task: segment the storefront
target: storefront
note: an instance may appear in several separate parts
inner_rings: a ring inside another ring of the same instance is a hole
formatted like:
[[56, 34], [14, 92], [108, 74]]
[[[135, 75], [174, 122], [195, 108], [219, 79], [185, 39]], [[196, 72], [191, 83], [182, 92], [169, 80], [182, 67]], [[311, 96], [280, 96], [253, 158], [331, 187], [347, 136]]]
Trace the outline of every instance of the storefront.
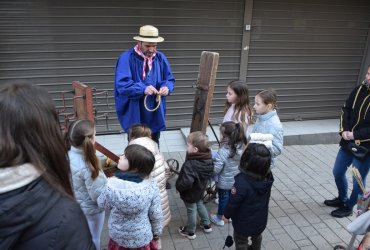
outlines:
[[[80, 1], [20, 1], [0, 1], [0, 85], [7, 82], [22, 81], [42, 85], [52, 94], [58, 107], [62, 106], [60, 91], [70, 91], [72, 81], [77, 80], [97, 89], [98, 93], [106, 90], [107, 95], [98, 95], [95, 99], [96, 115], [108, 114], [108, 127], [104, 119], [97, 122], [99, 132], [119, 131], [119, 127], [114, 108], [113, 85], [115, 62], [120, 53], [135, 45], [133, 38], [141, 25], [150, 24], [157, 26], [165, 41], [157, 47], [164, 52], [168, 58], [177, 81], [175, 92], [168, 98], [167, 123], [169, 129], [190, 125], [193, 107], [194, 91], [193, 85], [197, 80], [201, 51], [217, 51], [220, 55], [215, 89], [210, 116], [213, 123], [221, 122], [227, 82], [234, 79], [246, 79], [250, 91], [252, 103], [256, 92], [265, 88], [273, 88], [278, 92], [281, 118], [285, 120], [318, 119], [338, 117], [339, 109], [349, 92], [363, 77], [358, 75], [364, 66], [369, 41], [370, 3], [366, 1], [298, 1], [287, 0], [276, 3], [264, 0], [202, 1]], [[71, 110], [71, 103], [66, 109]]]

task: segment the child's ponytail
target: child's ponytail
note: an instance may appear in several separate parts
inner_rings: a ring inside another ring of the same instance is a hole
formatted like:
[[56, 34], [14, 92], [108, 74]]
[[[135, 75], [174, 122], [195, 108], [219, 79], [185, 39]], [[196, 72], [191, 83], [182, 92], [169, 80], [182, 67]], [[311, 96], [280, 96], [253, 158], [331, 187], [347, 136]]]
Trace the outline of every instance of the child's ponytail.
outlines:
[[227, 138], [228, 143], [227, 143], [230, 148], [230, 151], [229, 158], [233, 158], [235, 155], [237, 150], [242, 144], [246, 145], [247, 143], [246, 137], [245, 137], [243, 125], [230, 121], [223, 123], [220, 128], [222, 134], [224, 138]]
[[96, 156], [96, 151], [94, 146], [91, 140], [92, 138], [86, 135], [81, 146], [84, 153], [85, 159], [85, 160], [88, 164], [89, 167], [91, 171], [91, 175], [92, 179], [94, 179], [99, 175], [99, 171], [100, 171], [98, 159]]
[[95, 126], [93, 122], [89, 120], [78, 120], [70, 124], [69, 129], [67, 135], [67, 140], [69, 144], [82, 150], [85, 158], [85, 161], [89, 167], [91, 171], [91, 176], [94, 180], [99, 174], [100, 169], [98, 159], [95, 153], [96, 153], [94, 145], [92, 140], [95, 135]]

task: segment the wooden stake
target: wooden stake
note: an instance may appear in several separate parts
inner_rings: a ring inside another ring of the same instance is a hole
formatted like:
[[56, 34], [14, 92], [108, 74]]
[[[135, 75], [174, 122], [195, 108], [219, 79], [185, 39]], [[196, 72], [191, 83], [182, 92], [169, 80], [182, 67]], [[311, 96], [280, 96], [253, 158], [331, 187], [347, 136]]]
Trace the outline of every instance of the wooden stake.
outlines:
[[192, 120], [190, 132], [199, 131], [206, 133], [206, 129], [208, 124], [209, 113], [213, 96], [215, 81], [219, 58], [219, 54], [215, 52], [203, 51], [201, 55], [198, 77], [196, 85], [196, 91], [194, 100], [194, 104]]

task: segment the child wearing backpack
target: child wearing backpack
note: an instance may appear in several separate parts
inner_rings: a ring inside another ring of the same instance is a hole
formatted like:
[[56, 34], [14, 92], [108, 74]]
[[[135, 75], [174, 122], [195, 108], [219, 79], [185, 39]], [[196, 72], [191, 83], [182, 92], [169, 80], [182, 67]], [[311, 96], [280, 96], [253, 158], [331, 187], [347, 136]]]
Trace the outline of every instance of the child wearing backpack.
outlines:
[[[263, 144], [249, 143], [241, 158], [240, 165], [240, 173], [235, 176], [235, 182], [231, 190], [231, 195], [228, 203], [225, 209], [224, 216], [227, 219], [232, 219], [232, 223], [234, 231], [235, 250], [249, 249], [256, 250], [261, 249], [262, 237], [262, 233], [266, 228], [268, 216], [268, 209], [272, 186], [274, 179], [270, 170], [271, 156], [269, 149]], [[247, 244], [249, 236], [251, 239], [251, 245]]]
[[239, 123], [229, 121], [224, 123], [220, 125], [221, 142], [221, 146], [217, 153], [216, 159], [214, 161], [214, 174], [218, 174], [218, 180], [217, 184], [219, 201], [217, 214], [211, 214], [210, 219], [213, 223], [219, 226], [223, 226], [224, 224], [222, 217], [230, 195], [230, 191], [234, 183], [234, 178], [239, 172], [239, 167], [240, 159], [243, 150], [247, 142], [244, 132], [243, 126]]
[[102, 208], [111, 210], [108, 223], [109, 233], [109, 237], [108, 250], [114, 250], [141, 249], [158, 249], [157, 242], [162, 231], [162, 211], [158, 186], [155, 180], [149, 177], [155, 163], [154, 155], [146, 148], [140, 145], [128, 145], [118, 163], [118, 168], [123, 171], [119, 178], [115, 177], [109, 178], [107, 185], [98, 199], [98, 205]]
[[196, 238], [195, 229], [196, 231], [197, 210], [200, 218], [200, 227], [207, 233], [213, 232], [212, 230], [207, 210], [203, 202], [202, 198], [207, 185], [208, 180], [211, 176], [213, 172], [213, 164], [211, 156], [211, 151], [208, 145], [208, 137], [198, 130], [189, 134], [187, 141], [187, 152], [186, 159], [182, 167], [176, 182], [176, 188], [180, 194], [181, 199], [183, 200], [187, 209], [187, 222], [186, 226], [181, 226], [179, 229], [179, 234], [192, 240]]

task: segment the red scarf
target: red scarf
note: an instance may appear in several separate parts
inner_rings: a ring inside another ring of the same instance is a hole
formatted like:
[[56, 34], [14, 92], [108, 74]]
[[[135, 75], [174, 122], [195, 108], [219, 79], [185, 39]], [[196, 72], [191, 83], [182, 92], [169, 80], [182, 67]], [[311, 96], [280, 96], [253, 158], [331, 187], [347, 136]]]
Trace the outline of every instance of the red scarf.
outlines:
[[149, 70], [148, 71], [148, 75], [152, 68], [153, 58], [155, 57], [156, 53], [155, 51], [151, 57], [146, 57], [141, 50], [140, 41], [134, 48], [135, 52], [142, 57], [144, 61], [143, 62], [142, 79], [145, 80], [146, 76], [146, 64], [148, 61], [148, 66]]

